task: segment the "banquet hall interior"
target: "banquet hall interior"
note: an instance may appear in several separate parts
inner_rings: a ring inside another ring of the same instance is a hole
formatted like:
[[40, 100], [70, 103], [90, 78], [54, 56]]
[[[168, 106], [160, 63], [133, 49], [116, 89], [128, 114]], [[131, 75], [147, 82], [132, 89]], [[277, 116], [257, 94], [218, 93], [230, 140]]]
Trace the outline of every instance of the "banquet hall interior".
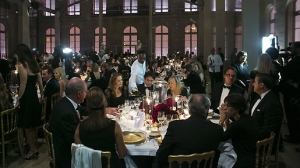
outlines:
[[[112, 57], [115, 62], [112, 66], [116, 66], [118, 57], [124, 58], [126, 64], [132, 63], [130, 59], [134, 59], [139, 50], [143, 50], [146, 55], [146, 61], [149, 66], [152, 61], [162, 57], [167, 58], [167, 64], [177, 58], [193, 57], [203, 65], [203, 84], [206, 90], [206, 95], [210, 98], [212, 94], [210, 73], [208, 66], [208, 57], [211, 53], [212, 48], [221, 48], [223, 69], [228, 67], [235, 63], [235, 55], [240, 51], [247, 51], [248, 73], [256, 67], [259, 56], [272, 46], [278, 50], [283, 62], [283, 66], [287, 64], [289, 52], [292, 42], [300, 41], [300, 0], [0, 0], [0, 52], [1, 60], [6, 60], [10, 66], [5, 68], [0, 64], [1, 73], [16, 73], [15, 63], [16, 55], [15, 50], [19, 44], [26, 44], [31, 49], [34, 56], [41, 60], [40, 65], [46, 62], [45, 57], [53, 57], [57, 48], [70, 49], [72, 56], [84, 60], [93, 55], [100, 59], [104, 54]], [[37, 160], [25, 160], [15, 151], [14, 146], [7, 145], [7, 150], [5, 163], [8, 168], [21, 167], [25, 168], [34, 167], [49, 167], [47, 147], [41, 130], [38, 140], [39, 156]], [[300, 148], [300, 142], [290, 143], [283, 141], [283, 146], [278, 152], [279, 159], [278, 168], [297, 168], [300, 164], [300, 152], [294, 149]], [[282, 136], [289, 134], [287, 120], [284, 115], [281, 127]], [[86, 73], [80, 77], [85, 80]], [[271, 161], [275, 160], [275, 156], [271, 156]], [[128, 81], [123, 83], [128, 86]], [[276, 167], [274, 164], [268, 167]], [[148, 165], [144, 167], [152, 167]]]

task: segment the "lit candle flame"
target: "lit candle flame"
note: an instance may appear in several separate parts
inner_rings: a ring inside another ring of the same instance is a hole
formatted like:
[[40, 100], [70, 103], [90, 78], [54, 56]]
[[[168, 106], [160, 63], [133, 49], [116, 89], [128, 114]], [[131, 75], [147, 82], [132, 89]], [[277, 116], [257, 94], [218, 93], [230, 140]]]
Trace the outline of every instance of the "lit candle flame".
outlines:
[[150, 103], [150, 99], [148, 98], [146, 99], [148, 106]]
[[179, 99], [179, 97], [176, 96], [175, 99], [176, 103]]

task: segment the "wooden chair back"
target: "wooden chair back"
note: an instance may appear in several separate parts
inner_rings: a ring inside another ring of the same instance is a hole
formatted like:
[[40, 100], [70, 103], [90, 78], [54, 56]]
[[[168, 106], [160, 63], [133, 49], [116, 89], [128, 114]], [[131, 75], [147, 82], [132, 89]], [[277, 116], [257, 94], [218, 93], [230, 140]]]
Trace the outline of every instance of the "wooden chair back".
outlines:
[[59, 98], [59, 94], [61, 93], [58, 92], [54, 94], [53, 94], [51, 98], [51, 111], [52, 111], [54, 106], [58, 100]]
[[261, 167], [262, 168], [268, 168], [269, 166], [270, 154], [271, 156], [273, 142], [275, 137], [275, 133], [271, 132], [271, 133], [270, 137], [263, 140], [257, 142], [256, 147], [256, 163], [255, 167], [257, 168]]
[[110, 162], [111, 156], [111, 152], [107, 151], [101, 151], [101, 157], [106, 157], [108, 160], [107, 164], [107, 168], [110, 168]]
[[55, 154], [54, 150], [53, 137], [52, 133], [48, 131], [49, 125], [48, 123], [44, 124], [43, 129], [43, 130], [45, 137], [47, 146], [48, 156], [49, 161], [52, 163], [54, 168], [55, 168]]
[[199, 154], [183, 155], [170, 155], [168, 156], [169, 168], [172, 168], [172, 163], [174, 162], [178, 162], [181, 168], [182, 163], [187, 162], [191, 167], [192, 162], [197, 161], [197, 165], [199, 165], [203, 160], [204, 162], [204, 167], [210, 166], [208, 167], [210, 168], [212, 167], [212, 163], [215, 155], [215, 152], [213, 151], [209, 151], [211, 152], [206, 152]]

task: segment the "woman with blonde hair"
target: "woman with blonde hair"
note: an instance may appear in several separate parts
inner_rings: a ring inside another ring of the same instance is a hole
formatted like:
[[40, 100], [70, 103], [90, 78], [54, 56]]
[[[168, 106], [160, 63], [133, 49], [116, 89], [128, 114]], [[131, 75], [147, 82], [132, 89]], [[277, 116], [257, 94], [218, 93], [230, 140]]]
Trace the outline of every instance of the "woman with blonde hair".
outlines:
[[[279, 82], [279, 76], [277, 70], [276, 70], [270, 55], [266, 53], [264, 53], [260, 55], [258, 59], [256, 68], [250, 72], [250, 82], [248, 90], [248, 101], [251, 102], [257, 94], [252, 90], [254, 89], [253, 85], [256, 74], [261, 73], [267, 74], [271, 76], [273, 78], [274, 84], [274, 88], [272, 88], [273, 91], [278, 89], [276, 89], [276, 88]], [[279, 93], [275, 91], [275, 95], [276, 93], [279, 97]]]
[[66, 96], [65, 94], [65, 90], [68, 80], [66, 79], [66, 75], [64, 70], [62, 69], [64, 68], [59, 67], [53, 70], [54, 77], [58, 82], [60, 87], [59, 98], [59, 99]]
[[[123, 137], [122, 131], [120, 126], [117, 122], [106, 117], [106, 109], [107, 103], [103, 93], [100, 89], [96, 87], [92, 87], [88, 92], [86, 98], [88, 115], [89, 117], [85, 120], [80, 123], [77, 128], [75, 132], [74, 138], [74, 142], [78, 144], [82, 144], [95, 150], [107, 151], [111, 151], [111, 158], [110, 162], [112, 168], [117, 167], [123, 167], [121, 162], [119, 158], [124, 158], [127, 153], [127, 149], [124, 142]], [[106, 167], [107, 163], [107, 159], [102, 158], [102, 166]], [[118, 155], [116, 152], [117, 149]]]
[[104, 93], [107, 100], [108, 106], [111, 107], [119, 107], [117, 106], [125, 103], [125, 93], [123, 93], [123, 84], [122, 75], [119, 73], [116, 72], [111, 75], [111, 76], [108, 87], [105, 91]]
[[177, 76], [171, 76], [168, 80], [169, 85], [169, 89], [167, 91], [167, 95], [170, 96], [179, 96], [179, 95], [187, 97], [187, 89], [183, 87], [182, 86], [180, 78]]

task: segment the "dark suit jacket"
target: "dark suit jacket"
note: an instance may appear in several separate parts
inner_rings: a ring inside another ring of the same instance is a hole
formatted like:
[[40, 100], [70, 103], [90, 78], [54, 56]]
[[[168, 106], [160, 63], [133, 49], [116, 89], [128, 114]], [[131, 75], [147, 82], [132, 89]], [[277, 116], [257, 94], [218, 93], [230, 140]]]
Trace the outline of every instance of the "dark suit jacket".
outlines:
[[[221, 97], [223, 89], [224, 83], [217, 83], [214, 87], [211, 97], [211, 107], [214, 111], [218, 113], [220, 111], [217, 109], [219, 106]], [[235, 84], [233, 84], [232, 87], [229, 92], [229, 95], [233, 93], [235, 93], [243, 95], [244, 91], [244, 90]]]
[[184, 81], [185, 86], [189, 86], [190, 88], [190, 94], [196, 94], [198, 93], [205, 94], [205, 88], [204, 88], [200, 77], [196, 72], [192, 71], [187, 77]]
[[52, 95], [60, 91], [60, 87], [58, 81], [55, 79], [53, 78], [52, 77], [46, 85], [45, 84], [44, 97], [47, 98], [46, 109], [46, 121], [50, 120], [49, 119], [49, 118], [51, 111], [51, 99]]
[[[188, 154], [208, 152], [213, 150], [217, 152], [213, 163], [217, 164], [219, 158], [219, 154], [218, 147], [221, 141], [223, 134], [223, 128], [216, 124], [212, 123], [204, 118], [197, 116], [192, 115], [191, 117], [186, 120], [179, 120], [170, 122], [165, 136], [162, 143], [159, 148], [156, 154], [156, 160], [158, 167], [163, 167], [168, 165], [168, 156], [171, 155]], [[216, 164], [212, 167], [217, 167]]]
[[[137, 86], [139, 92], [140, 92], [144, 95], [146, 95], [146, 91], [145, 90], [146, 88], [144, 83]], [[152, 86], [148, 89], [152, 91], [153, 89], [153, 85], [150, 85]]]
[[71, 102], [65, 97], [64, 97], [58, 101], [55, 105], [53, 111], [50, 116], [49, 125], [49, 130], [53, 135], [53, 139], [56, 163], [55, 164], [56, 167], [63, 168], [67, 167], [70, 168], [71, 166], [71, 145], [74, 141], [74, 134], [77, 127], [80, 121], [80, 118], [79, 118], [75, 109]]
[[[268, 92], [257, 106], [253, 113], [252, 117], [254, 117], [255, 121], [258, 123], [260, 131], [260, 139], [264, 139], [270, 137], [270, 133], [273, 132], [277, 135], [276, 136], [273, 145], [273, 152], [275, 148], [276, 150], [279, 131], [281, 127], [281, 123], [283, 118], [283, 109], [280, 102], [279, 98], [278, 98], [272, 91]], [[255, 97], [257, 98], [251, 103], [249, 110], [249, 114], [251, 114], [252, 109], [254, 105], [259, 97]]]
[[115, 72], [117, 71], [113, 68], [112, 69], [106, 72], [105, 74], [105, 78], [108, 83], [109, 83], [111, 75]]
[[3, 78], [5, 83], [9, 81], [6, 81], [6, 77], [9, 72], [10, 72], [9, 63], [8, 61], [4, 59], [0, 59], [0, 72]]

